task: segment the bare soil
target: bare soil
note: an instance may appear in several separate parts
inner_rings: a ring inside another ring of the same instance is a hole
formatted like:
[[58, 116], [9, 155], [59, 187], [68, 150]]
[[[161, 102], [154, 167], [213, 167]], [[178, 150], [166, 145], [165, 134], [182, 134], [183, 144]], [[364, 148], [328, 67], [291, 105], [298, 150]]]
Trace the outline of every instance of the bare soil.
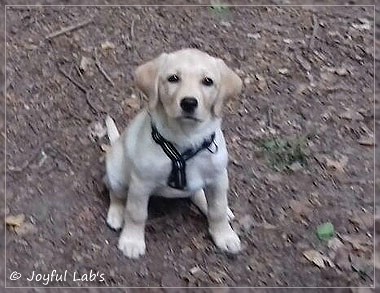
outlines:
[[[43, 286], [42, 282], [30, 282], [25, 279], [33, 273], [68, 272], [67, 281], [52, 281], [47, 286], [165, 286], [169, 287], [206, 286], [368, 286], [374, 285], [374, 144], [374, 7], [203, 7], [8, 7], [6, 11], [6, 76], [7, 150], [6, 215], [25, 215], [20, 224], [7, 224], [6, 251], [6, 276], [16, 271], [23, 275], [19, 280], [6, 280], [7, 286]], [[136, 261], [126, 259], [117, 248], [118, 234], [104, 224], [109, 199], [103, 183], [105, 138], [103, 131], [105, 114], [109, 113], [122, 129], [145, 105], [133, 83], [133, 70], [140, 64], [160, 54], [185, 47], [195, 47], [224, 59], [244, 80], [243, 94], [226, 104], [223, 125], [230, 155], [230, 204], [236, 216], [233, 225], [243, 240], [243, 252], [233, 257], [217, 251], [208, 234], [206, 218], [186, 200], [151, 199], [146, 230], [147, 251], [144, 257]], [[305, 141], [306, 165], [292, 164], [279, 171], [274, 170], [263, 144], [277, 139], [290, 142], [301, 139]], [[334, 242], [321, 241], [316, 235], [317, 226], [330, 221], [335, 229]], [[47, 40], [49, 34], [90, 19], [91, 23]], [[75, 281], [72, 277], [90, 274], [90, 270], [104, 274], [104, 280]], [[326, 258], [321, 264], [320, 259], [308, 260], [304, 253], [314, 249]], [[110, 82], [95, 64], [95, 54], [101, 67], [108, 75]]]

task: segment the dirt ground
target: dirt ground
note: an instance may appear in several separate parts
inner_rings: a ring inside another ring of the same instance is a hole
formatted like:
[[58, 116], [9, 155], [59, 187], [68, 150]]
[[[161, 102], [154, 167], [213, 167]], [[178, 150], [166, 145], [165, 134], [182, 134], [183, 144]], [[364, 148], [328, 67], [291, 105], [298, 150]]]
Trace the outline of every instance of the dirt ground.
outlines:
[[[46, 286], [182, 287], [193, 286], [306, 286], [341, 287], [370, 286], [374, 284], [374, 261], [379, 270], [379, 259], [374, 259], [374, 57], [374, 11], [373, 7], [224, 7], [206, 7], [8, 7], [6, 11], [6, 107], [7, 171], [5, 212], [7, 216], [6, 265], [7, 286], [44, 286], [43, 282], [27, 281], [32, 273], [67, 272], [66, 281], [51, 281]], [[133, 70], [140, 64], [164, 52], [173, 51], [184, 47], [195, 47], [221, 58], [238, 73], [244, 82], [244, 89], [239, 97], [227, 103], [223, 126], [230, 155], [230, 205], [236, 216], [233, 225], [242, 238], [243, 252], [233, 257], [217, 251], [208, 234], [206, 218], [186, 200], [151, 199], [146, 232], [147, 252], [143, 258], [134, 261], [126, 259], [117, 248], [118, 234], [104, 224], [109, 199], [101, 178], [104, 173], [104, 151], [107, 141], [104, 135], [104, 117], [108, 112], [122, 129], [145, 105], [133, 82]], [[265, 146], [276, 141], [292, 143], [302, 141], [304, 164], [295, 161], [285, 162], [285, 168], [276, 169], [275, 154]], [[319, 225], [329, 222], [333, 224], [336, 236], [328, 241], [319, 240], [316, 232]], [[81, 27], [58, 36], [50, 36], [62, 28], [83, 23]], [[7, 278], [15, 271], [23, 276], [13, 282]], [[81, 280], [92, 273], [98, 273], [94, 280]]]

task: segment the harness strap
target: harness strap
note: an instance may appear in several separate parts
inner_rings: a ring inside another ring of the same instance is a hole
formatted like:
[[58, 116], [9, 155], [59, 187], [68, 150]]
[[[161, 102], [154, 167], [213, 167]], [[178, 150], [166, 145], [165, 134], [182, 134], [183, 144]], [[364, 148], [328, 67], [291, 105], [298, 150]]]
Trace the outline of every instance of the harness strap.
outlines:
[[[189, 148], [182, 153], [183, 154], [179, 153], [172, 143], [167, 140], [157, 131], [156, 127], [152, 123], [152, 137], [155, 142], [160, 145], [162, 149], [172, 162], [172, 169], [168, 179], [168, 186], [173, 188], [182, 190], [186, 187], [187, 183], [186, 178], [186, 161], [192, 158], [202, 150], [207, 149], [212, 153], [216, 153], [218, 149], [216, 144], [214, 140], [215, 138], [215, 132], [209, 138], [205, 139], [201, 146], [195, 149], [193, 148]], [[211, 151], [210, 147], [213, 142], [216, 147], [216, 151]]]

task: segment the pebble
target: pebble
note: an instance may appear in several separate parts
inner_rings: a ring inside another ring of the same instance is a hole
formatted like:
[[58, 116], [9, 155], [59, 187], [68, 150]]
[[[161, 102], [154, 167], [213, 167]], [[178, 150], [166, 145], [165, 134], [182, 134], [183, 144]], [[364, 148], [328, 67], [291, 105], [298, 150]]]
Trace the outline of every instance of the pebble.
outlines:
[[255, 34], [249, 33], [247, 35], [248, 39], [249, 38], [257, 40], [261, 38], [261, 35], [258, 33], [253, 33]]

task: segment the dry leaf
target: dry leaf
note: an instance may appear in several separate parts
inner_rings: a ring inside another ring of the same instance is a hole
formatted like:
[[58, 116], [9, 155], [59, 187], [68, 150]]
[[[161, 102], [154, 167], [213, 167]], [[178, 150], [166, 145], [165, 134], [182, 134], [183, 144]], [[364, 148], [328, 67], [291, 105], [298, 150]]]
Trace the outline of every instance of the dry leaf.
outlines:
[[307, 218], [309, 218], [310, 214], [312, 213], [312, 209], [308, 205], [308, 203], [303, 202], [295, 200], [291, 200], [289, 205], [292, 210], [298, 215], [303, 216]]
[[374, 146], [375, 144], [374, 138], [373, 135], [370, 135], [366, 137], [361, 137], [358, 141], [359, 144], [366, 146]]
[[349, 120], [358, 121], [363, 121], [364, 119], [364, 117], [358, 112], [351, 109], [349, 109], [339, 114], [339, 116], [340, 118]]
[[115, 49], [116, 46], [111, 42], [107, 41], [106, 41], [101, 44], [101, 48], [104, 50]]
[[94, 138], [99, 138], [99, 139], [105, 136], [107, 133], [106, 127], [103, 124], [99, 122], [93, 122], [89, 127], [89, 134], [91, 138], [96, 139]]
[[100, 147], [102, 150], [102, 151], [107, 152], [111, 149], [111, 146], [107, 144], [101, 144]]
[[327, 246], [335, 252], [337, 251], [345, 245], [337, 238], [335, 237], [329, 240], [328, 241]]
[[351, 26], [356, 29], [361, 31], [362, 30], [369, 30], [371, 29], [371, 25], [368, 20], [366, 20], [362, 19], [362, 24], [358, 24], [352, 23]]
[[87, 71], [89, 67], [93, 62], [94, 61], [90, 58], [83, 56], [82, 57], [80, 62], [80, 66], [79, 66], [81, 70], [86, 71]]
[[243, 216], [239, 219], [239, 225], [243, 231], [247, 232], [248, 231], [255, 225], [255, 223], [254, 219], [251, 215], [247, 214]]
[[349, 253], [345, 247], [340, 247], [342, 248], [338, 249], [335, 255], [334, 259], [334, 263], [342, 270], [348, 271], [351, 270], [351, 264], [349, 260]]
[[351, 245], [354, 250], [366, 252], [371, 250], [371, 241], [364, 235], [354, 235], [356, 236], [343, 235], [341, 237], [344, 242], [347, 242], [351, 244]]
[[222, 284], [224, 283], [224, 279], [228, 276], [223, 272], [212, 272], [214, 271], [208, 273], [208, 274], [210, 278], [214, 283]]
[[349, 221], [356, 226], [360, 226], [365, 229], [369, 229], [373, 227], [374, 223], [374, 216], [373, 214], [365, 213], [366, 214], [360, 213], [362, 214], [355, 214], [351, 219], [350, 217]]
[[15, 227], [20, 227], [23, 223], [25, 219], [25, 215], [23, 214], [18, 214], [20, 215], [13, 216], [11, 215], [7, 216], [5, 220], [7, 225]]
[[343, 155], [342, 155], [340, 160], [339, 161], [331, 159], [326, 156], [325, 159], [326, 167], [335, 170], [333, 171], [344, 172], [344, 167], [347, 165], [348, 161], [348, 157]]
[[325, 268], [326, 266], [327, 265], [331, 267], [333, 267], [335, 266], [331, 259], [326, 256], [322, 255], [322, 254], [315, 250], [308, 250], [304, 252], [303, 253], [304, 257], [315, 264], [317, 266], [321, 268]]
[[122, 104], [127, 106], [132, 109], [136, 110], [140, 109], [140, 100], [137, 98], [129, 98], [125, 99], [122, 103]]
[[21, 236], [23, 235], [36, 233], [38, 230], [33, 224], [29, 223], [25, 223], [18, 227], [15, 227], [14, 230], [16, 233], [17, 234]]

